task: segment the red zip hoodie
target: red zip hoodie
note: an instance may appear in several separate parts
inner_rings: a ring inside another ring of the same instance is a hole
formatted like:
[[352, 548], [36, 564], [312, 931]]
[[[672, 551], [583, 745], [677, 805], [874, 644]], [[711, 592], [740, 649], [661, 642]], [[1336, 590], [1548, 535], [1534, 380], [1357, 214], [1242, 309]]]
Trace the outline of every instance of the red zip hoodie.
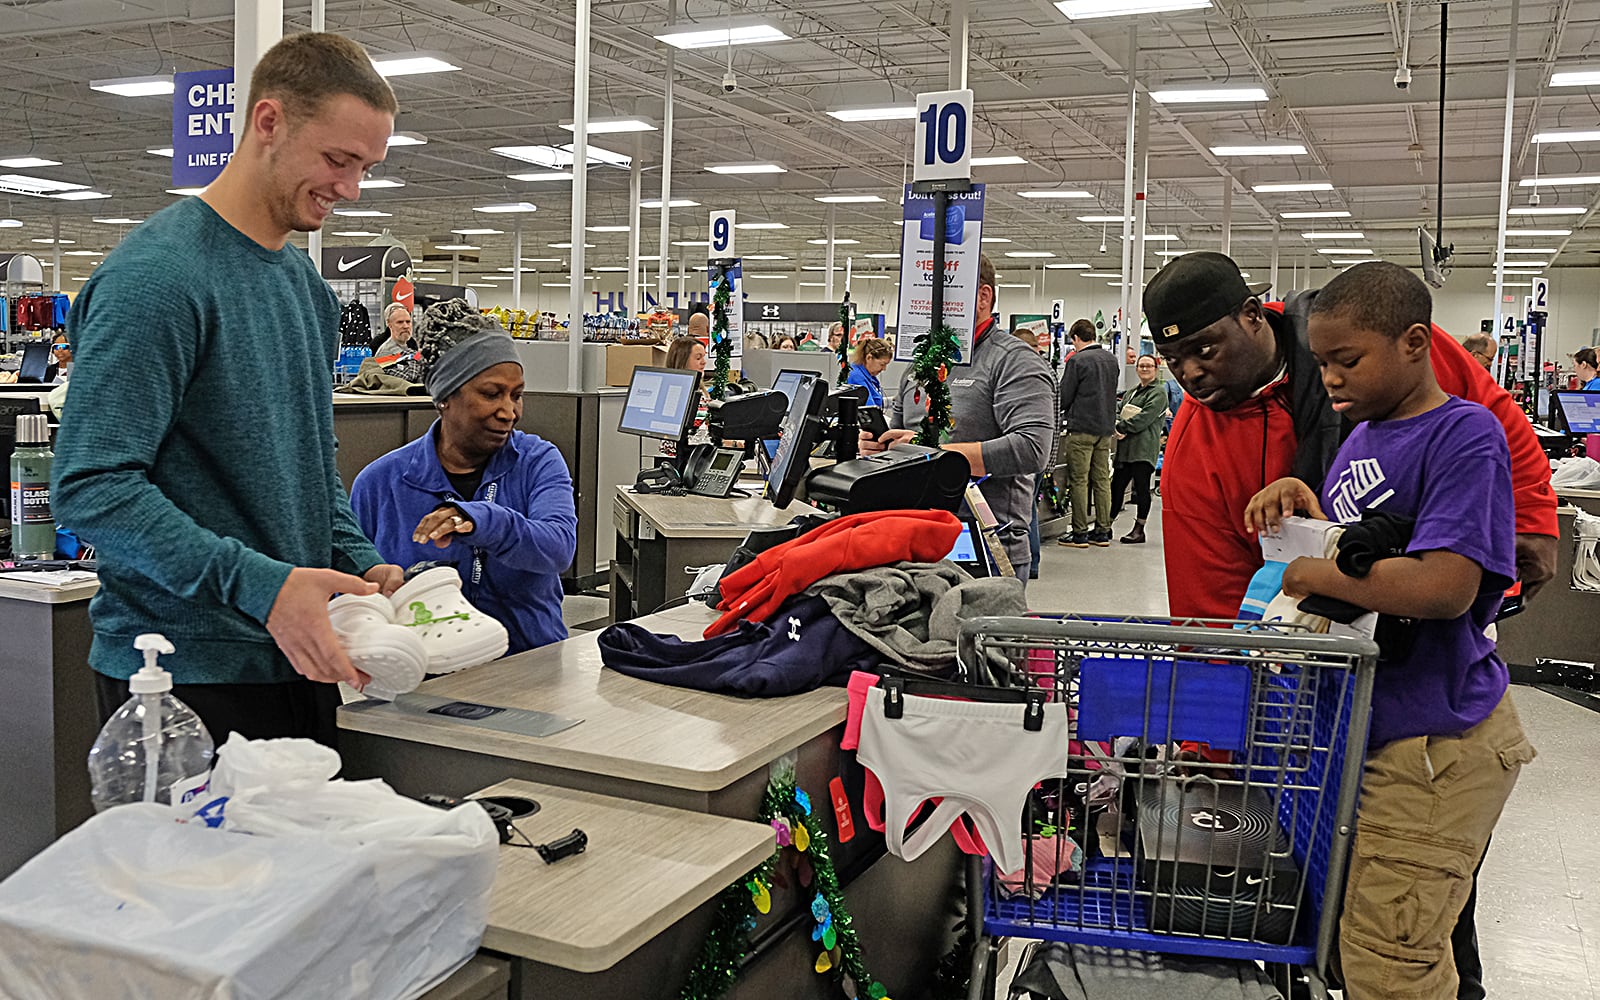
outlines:
[[[1230, 411], [1218, 413], [1189, 400], [1180, 408], [1170, 432], [1161, 478], [1163, 533], [1170, 613], [1175, 617], [1235, 619], [1250, 579], [1263, 562], [1257, 539], [1243, 527], [1243, 512], [1250, 499], [1269, 482], [1292, 474], [1298, 441], [1291, 412], [1291, 379], [1286, 375]], [[1505, 390], [1452, 337], [1434, 325], [1431, 356], [1436, 376], [1443, 391], [1486, 406], [1505, 427], [1509, 444], [1517, 533], [1557, 536], [1556, 499], [1549, 483], [1549, 465], [1528, 420]], [[1286, 321], [1281, 301], [1263, 304], [1275, 329]]]

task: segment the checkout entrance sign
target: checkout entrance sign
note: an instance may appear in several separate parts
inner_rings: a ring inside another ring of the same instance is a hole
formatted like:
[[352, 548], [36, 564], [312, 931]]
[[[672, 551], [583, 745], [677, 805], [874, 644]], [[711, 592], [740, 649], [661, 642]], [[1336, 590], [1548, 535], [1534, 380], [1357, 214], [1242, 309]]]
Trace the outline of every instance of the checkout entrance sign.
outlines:
[[232, 68], [174, 73], [171, 179], [175, 187], [205, 187], [220, 174], [234, 150], [233, 108], [235, 95], [234, 72]]
[[908, 184], [904, 190], [898, 332], [895, 355], [897, 360], [911, 360], [916, 347], [916, 338], [927, 333], [932, 320], [933, 238], [936, 225], [943, 225], [945, 239], [944, 320], [956, 333], [962, 364], [970, 362], [975, 317], [985, 185], [975, 184], [970, 192], [951, 192], [944, 220], [936, 220], [935, 195], [914, 193]]

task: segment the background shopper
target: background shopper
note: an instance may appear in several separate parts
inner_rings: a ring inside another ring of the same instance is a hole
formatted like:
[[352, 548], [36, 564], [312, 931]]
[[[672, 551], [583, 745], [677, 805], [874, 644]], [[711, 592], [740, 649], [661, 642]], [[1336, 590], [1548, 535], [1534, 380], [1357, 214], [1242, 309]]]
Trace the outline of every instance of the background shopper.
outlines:
[[1127, 545], [1146, 542], [1145, 528], [1151, 509], [1151, 481], [1160, 452], [1162, 422], [1167, 413], [1167, 393], [1159, 383], [1157, 359], [1151, 354], [1137, 357], [1136, 368], [1139, 384], [1125, 393], [1115, 424], [1115, 464], [1111, 485], [1113, 522], [1121, 512], [1129, 485], [1133, 488], [1136, 511], [1134, 528], [1118, 541]]
[[[1069, 332], [1075, 349], [1064, 368], [1059, 393], [1059, 405], [1066, 434], [1066, 460], [1069, 470], [1072, 531], [1061, 538], [1061, 544], [1079, 548], [1110, 545], [1112, 533], [1111, 449], [1114, 431], [1117, 387], [1121, 371], [1113, 354], [1098, 344], [1093, 323], [1082, 318], [1073, 323]], [[1095, 527], [1090, 530], [1091, 508]]]

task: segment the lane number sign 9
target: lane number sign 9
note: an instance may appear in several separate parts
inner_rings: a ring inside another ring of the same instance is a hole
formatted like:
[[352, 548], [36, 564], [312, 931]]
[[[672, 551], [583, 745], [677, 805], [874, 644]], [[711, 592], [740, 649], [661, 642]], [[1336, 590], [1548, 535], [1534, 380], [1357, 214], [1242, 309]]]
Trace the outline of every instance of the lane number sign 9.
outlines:
[[735, 212], [731, 210], [710, 213], [710, 229], [711, 233], [709, 255], [712, 259], [725, 258], [737, 256], [735, 249]]
[[920, 94], [917, 101], [917, 130], [913, 155], [915, 167], [913, 181], [960, 179], [970, 178], [973, 92], [968, 90]]
[[1549, 283], [1547, 278], [1539, 277], [1533, 279], [1530, 307], [1529, 312], [1537, 314], [1547, 314], [1549, 310]]

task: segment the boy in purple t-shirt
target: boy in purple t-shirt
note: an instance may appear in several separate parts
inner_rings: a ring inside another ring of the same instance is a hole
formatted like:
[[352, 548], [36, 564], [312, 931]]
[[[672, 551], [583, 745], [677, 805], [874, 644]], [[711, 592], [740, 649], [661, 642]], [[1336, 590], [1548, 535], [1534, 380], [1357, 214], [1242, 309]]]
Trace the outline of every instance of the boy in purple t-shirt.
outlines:
[[1523, 764], [1534, 758], [1508, 694], [1508, 672], [1485, 633], [1515, 576], [1514, 521], [1508, 450], [1502, 426], [1488, 410], [1442, 392], [1430, 364], [1431, 300], [1424, 284], [1402, 266], [1376, 262], [1356, 266], [1333, 280], [1317, 295], [1309, 320], [1309, 338], [1333, 407], [1357, 425], [1338, 453], [1320, 498], [1298, 479], [1279, 479], [1253, 498], [1244, 515], [1247, 528], [1268, 531], [1296, 509], [1348, 523], [1376, 510], [1415, 520], [1406, 557], [1379, 560], [1365, 578], [1346, 577], [1332, 559], [1297, 559], [1284, 571], [1283, 591], [1293, 598], [1319, 593], [1391, 616], [1416, 619], [1414, 643], [1378, 664], [1356, 837], [1340, 930], [1341, 965], [1352, 1000], [1455, 1000], [1458, 982], [1449, 946], [1452, 929], [1472, 887], [1473, 874]]

